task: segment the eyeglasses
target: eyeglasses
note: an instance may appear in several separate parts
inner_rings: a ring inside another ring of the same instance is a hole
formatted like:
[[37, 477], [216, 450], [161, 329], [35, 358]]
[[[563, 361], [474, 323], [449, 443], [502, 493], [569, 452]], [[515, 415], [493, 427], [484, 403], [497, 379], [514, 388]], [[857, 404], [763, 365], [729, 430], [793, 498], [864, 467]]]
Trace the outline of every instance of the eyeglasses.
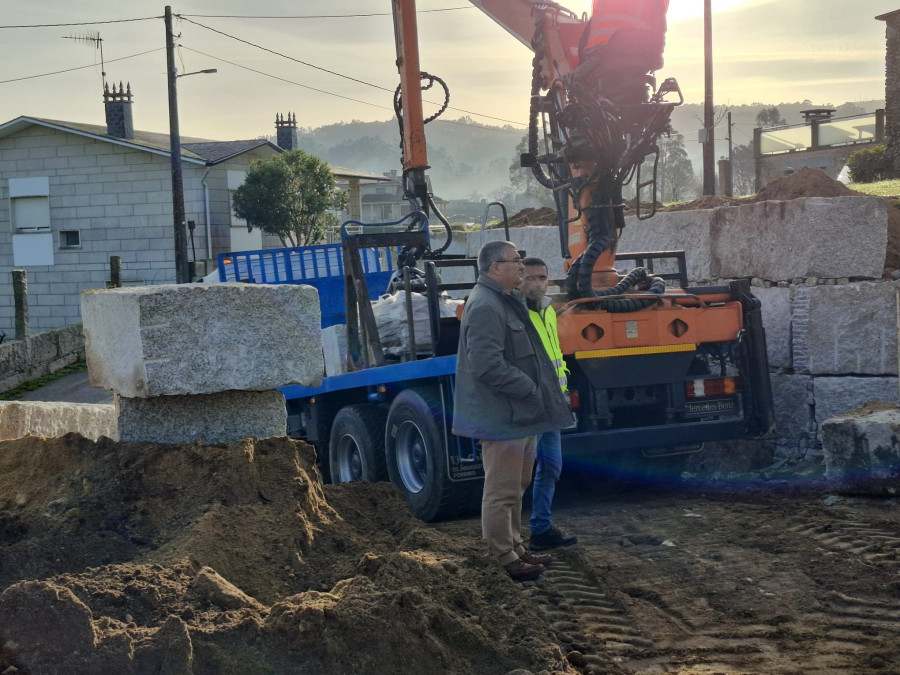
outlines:
[[511, 260], [506, 260], [504, 259], [495, 261], [495, 262], [502, 263], [514, 263], [518, 264], [523, 262], [523, 259], [519, 257], [516, 258]]

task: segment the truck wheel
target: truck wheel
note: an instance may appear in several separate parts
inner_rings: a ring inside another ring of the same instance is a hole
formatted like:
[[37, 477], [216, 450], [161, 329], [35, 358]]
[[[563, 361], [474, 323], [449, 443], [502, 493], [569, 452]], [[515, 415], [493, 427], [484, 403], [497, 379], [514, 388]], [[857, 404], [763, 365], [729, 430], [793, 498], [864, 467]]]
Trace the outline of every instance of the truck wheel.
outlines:
[[473, 494], [479, 486], [477, 481], [451, 482], [447, 475], [447, 455], [443, 422], [438, 416], [440, 405], [435, 395], [415, 390], [404, 390], [394, 400], [388, 414], [385, 444], [388, 472], [393, 483], [400, 488], [410, 505], [414, 515], [426, 522], [455, 516], [472, 508]]
[[385, 412], [373, 404], [358, 404], [344, 407], [338, 413], [333, 421], [328, 450], [329, 468], [332, 483], [336, 484], [357, 481], [377, 482], [388, 479], [385, 467], [384, 444]]

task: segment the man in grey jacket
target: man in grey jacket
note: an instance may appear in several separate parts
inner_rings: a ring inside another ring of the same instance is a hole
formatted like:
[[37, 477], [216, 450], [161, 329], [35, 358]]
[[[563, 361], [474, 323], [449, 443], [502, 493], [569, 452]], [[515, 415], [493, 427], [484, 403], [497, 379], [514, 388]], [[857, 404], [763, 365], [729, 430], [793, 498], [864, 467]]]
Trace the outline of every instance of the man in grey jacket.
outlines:
[[482, 530], [491, 552], [514, 580], [534, 579], [542, 573], [552, 556], [532, 554], [525, 549], [521, 533], [522, 496], [531, 482], [538, 434], [568, 426], [571, 422], [570, 407], [559, 386], [556, 372], [529, 317], [524, 297], [517, 289], [524, 274], [524, 267], [513, 242], [493, 241], [482, 246], [478, 258], [479, 278], [466, 303], [461, 323], [456, 376], [453, 429], [454, 434], [480, 440], [485, 477], [482, 505]]

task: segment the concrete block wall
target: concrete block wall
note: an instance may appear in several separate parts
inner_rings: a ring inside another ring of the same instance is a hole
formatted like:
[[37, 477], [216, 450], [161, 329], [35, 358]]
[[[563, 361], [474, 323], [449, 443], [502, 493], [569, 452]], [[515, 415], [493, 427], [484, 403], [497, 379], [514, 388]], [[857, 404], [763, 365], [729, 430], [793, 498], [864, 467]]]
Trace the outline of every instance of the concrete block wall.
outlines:
[[[53, 265], [27, 266], [29, 289], [29, 315], [32, 330], [41, 331], [80, 321], [78, 294], [81, 290], [104, 287], [109, 277], [109, 256], [118, 255], [122, 258], [123, 278], [153, 281], [175, 281], [166, 277], [162, 267], [174, 269], [174, 249], [172, 243], [170, 172], [168, 158], [47, 128], [35, 126], [0, 143], [0, 176], [48, 176], [50, 185], [49, 197], [53, 243]], [[11, 254], [0, 259], [0, 331], [12, 325], [11, 271], [15, 265]], [[0, 214], [0, 250], [10, 251], [11, 231], [8, 208], [8, 181], [0, 181], [0, 202], [6, 210]], [[60, 229], [80, 231], [81, 247], [76, 249], [60, 249]]]
[[[105, 287], [109, 277], [109, 256], [121, 257], [123, 281], [144, 284], [172, 283], [175, 279], [170, 160], [166, 154], [135, 150], [128, 147], [39, 126], [34, 126], [0, 141], [0, 320], [0, 331], [10, 332], [15, 320], [10, 271], [15, 268], [12, 252], [12, 228], [10, 223], [8, 181], [10, 177], [48, 177], [54, 264], [24, 267], [28, 274], [30, 327], [37, 333], [80, 321], [80, 291]], [[207, 168], [202, 164], [183, 163], [186, 218], [195, 221], [194, 244], [198, 259], [205, 258], [205, 191], [202, 181]], [[81, 240], [81, 248], [60, 248], [59, 230], [78, 230]]]

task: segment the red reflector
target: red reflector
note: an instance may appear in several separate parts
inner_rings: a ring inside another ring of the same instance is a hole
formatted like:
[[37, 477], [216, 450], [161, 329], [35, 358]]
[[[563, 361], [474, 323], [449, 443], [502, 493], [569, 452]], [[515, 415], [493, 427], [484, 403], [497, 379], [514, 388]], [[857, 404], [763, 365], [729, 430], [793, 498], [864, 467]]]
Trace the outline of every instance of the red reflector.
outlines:
[[579, 395], [577, 391], [569, 391], [568, 394], [572, 410], [580, 410], [580, 399]]

